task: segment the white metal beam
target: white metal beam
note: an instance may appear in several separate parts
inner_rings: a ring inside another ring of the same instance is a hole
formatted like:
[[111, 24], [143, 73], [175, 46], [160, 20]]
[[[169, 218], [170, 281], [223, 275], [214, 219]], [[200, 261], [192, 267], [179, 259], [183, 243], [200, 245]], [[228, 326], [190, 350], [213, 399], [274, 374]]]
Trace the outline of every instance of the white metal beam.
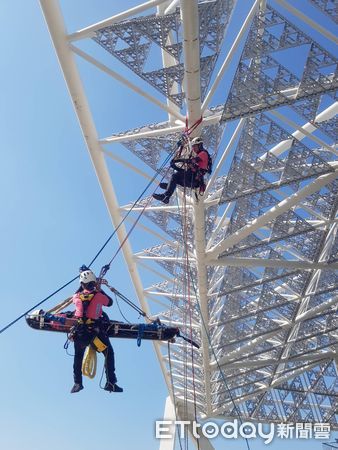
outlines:
[[326, 311], [331, 308], [338, 305], [338, 296], [335, 296], [330, 299], [316, 306], [305, 311], [299, 313], [296, 319], [297, 322], [302, 322], [302, 321], [310, 319], [315, 316]]
[[227, 226], [230, 221], [230, 217], [228, 215], [229, 211], [231, 207], [231, 203], [228, 203], [228, 204], [225, 209], [222, 216], [220, 218], [215, 229], [210, 237], [210, 238], [207, 244], [207, 250], [209, 250], [218, 234], [218, 233], [225, 224], [226, 224]]
[[284, 324], [271, 331], [262, 333], [258, 336], [253, 338], [248, 342], [241, 347], [228, 353], [228, 354], [218, 359], [218, 361], [212, 361], [210, 365], [211, 367], [215, 367], [219, 365], [221, 367], [229, 362], [229, 361], [236, 360], [240, 357], [248, 352], [256, 346], [264, 342], [270, 338], [275, 337], [277, 333], [286, 329], [290, 327], [290, 323], [286, 322]]
[[[134, 207], [133, 210], [134, 212], [147, 211], [159, 211], [177, 212], [177, 206], [149, 206], [145, 208], [141, 207]], [[120, 211], [129, 211], [131, 206], [132, 205], [127, 205], [120, 207]], [[186, 206], [189, 207], [189, 205]]]
[[[161, 307], [162, 308], [168, 308], [168, 305], [160, 301], [156, 298], [152, 296], [148, 296], [146, 292], [147, 291], [144, 291], [144, 295], [148, 302], [155, 303]], [[157, 314], [153, 314], [150, 318], [151, 320], [155, 320], [155, 318], [159, 315]]]
[[239, 257], [221, 257], [216, 260], [212, 260], [208, 261], [208, 266], [223, 266], [246, 267], [261, 267], [284, 268], [297, 269], [310, 270], [319, 269], [323, 270], [328, 269], [338, 269], [338, 263], [316, 262], [309, 261], [291, 260], [280, 260], [249, 257], [251, 258]]
[[137, 266], [141, 267], [148, 271], [152, 273], [157, 277], [166, 281], [173, 284], [175, 283], [175, 280], [169, 277], [164, 273], [162, 273], [149, 266], [140, 260], [136, 260]]
[[[274, 382], [272, 387], [276, 388], [280, 384], [286, 381], [295, 377], [299, 374], [301, 374], [319, 364], [316, 361], [315, 363], [305, 364], [301, 369], [295, 370], [291, 370], [284, 374], [279, 379]], [[268, 384], [264, 384], [249, 394], [238, 396], [233, 400], [237, 405], [252, 398], [257, 397], [257, 395], [261, 393], [266, 392], [271, 389]], [[213, 415], [216, 416], [223, 413], [222, 412], [230, 406], [233, 406], [233, 402], [227, 402], [221, 407], [213, 410]], [[257, 382], [256, 384], [258, 385], [261, 383]]]
[[205, 197], [207, 196], [210, 189], [216, 179], [218, 175], [218, 174], [226, 161], [232, 149], [235, 142], [242, 130], [243, 126], [245, 122], [245, 119], [240, 119], [240, 120], [233, 134], [219, 161], [210, 178], [205, 191], [204, 195]]
[[268, 211], [252, 221], [225, 239], [207, 252], [207, 257], [209, 261], [218, 256], [227, 249], [232, 247], [267, 223], [273, 220], [290, 209], [306, 197], [321, 189], [325, 185], [330, 183], [338, 177], [338, 170], [335, 170], [335, 172], [323, 175], [319, 177], [314, 181], [282, 201]]
[[168, 433], [165, 433], [170, 435], [170, 438], [160, 439], [160, 445], [159, 450], [174, 450], [175, 445], [176, 427], [174, 423], [176, 419], [176, 414], [175, 407], [171, 398], [173, 396], [172, 392], [170, 397], [169, 395], [166, 399], [164, 414], [164, 420], [172, 422], [168, 427]]
[[[299, 332], [300, 326], [303, 320], [307, 320], [315, 316], [319, 313], [324, 311], [329, 307], [336, 302], [337, 298], [331, 299], [318, 307], [307, 309], [311, 296], [311, 294], [316, 292], [321, 273], [319, 268], [312, 273], [310, 280], [307, 285], [304, 297], [301, 300], [297, 310], [296, 315], [292, 322], [292, 327], [286, 341], [282, 356], [283, 357], [287, 357], [289, 353], [294, 341], [297, 337]], [[334, 237], [337, 230], [336, 224], [329, 227], [325, 240], [320, 252], [319, 262], [327, 261], [329, 253], [334, 241]]]
[[[186, 112], [188, 120], [188, 126], [190, 127], [196, 123], [201, 117], [201, 97], [200, 74], [200, 59], [199, 36], [199, 22], [198, 7], [196, 1], [192, 0], [181, 0], [181, 16], [183, 28], [183, 43], [184, 65], [184, 84], [186, 103]], [[193, 135], [198, 135], [200, 126], [194, 131]]]
[[86, 38], [91, 38], [98, 30], [112, 25], [127, 19], [132, 16], [134, 16], [148, 9], [155, 7], [160, 4], [165, 2], [168, 0], [151, 0], [149, 1], [118, 14], [94, 24], [82, 29], [67, 36], [69, 41], [74, 41]]
[[[142, 171], [137, 167], [126, 161], [118, 156], [112, 152], [102, 149], [103, 153], [110, 158], [124, 166], [138, 174], [145, 178], [149, 180], [151, 180], [153, 177]], [[156, 182], [155, 179], [154, 182]]]
[[[311, 363], [334, 358], [338, 353], [331, 351], [327, 351], [325, 352], [315, 353], [311, 353], [299, 356], [293, 357], [284, 358], [279, 361], [275, 358], [268, 358], [254, 359], [245, 357], [240, 360], [229, 362], [222, 367], [222, 371], [226, 372], [230, 371], [231, 372], [242, 369], [254, 369], [262, 368], [267, 366], [271, 366], [283, 363], [293, 363], [305, 361]], [[217, 371], [218, 369], [214, 364], [213, 366]]]
[[136, 221], [134, 218], [128, 216], [126, 220], [134, 225], [136, 222], [136, 227], [141, 229], [149, 234], [150, 234], [156, 237], [158, 240], [168, 244], [169, 245], [173, 244], [172, 243], [172, 240], [170, 240], [166, 237], [160, 234], [154, 230], [146, 226], [139, 221], [137, 217]]
[[[186, 326], [186, 323], [173, 320], [169, 319], [167, 320], [162, 318], [161, 321], [161, 323], [167, 323], [169, 326], [184, 327]], [[191, 322], [193, 323], [188, 325], [197, 330], [199, 329], [199, 324], [194, 321]], [[159, 316], [161, 314], [156, 314], [156, 316]], [[167, 306], [168, 308], [168, 305]]]
[[177, 263], [185, 263], [186, 259], [185, 257], [167, 257], [159, 255], [155, 256], [151, 256], [140, 254], [134, 254], [134, 258], [137, 259], [146, 260], [161, 261], [165, 261]]
[[111, 69], [74, 45], [70, 45], [71, 50], [76, 54], [102, 71], [111, 77], [127, 87], [136, 93], [157, 106], [171, 115], [175, 116], [179, 120], [184, 121], [184, 117], [174, 108], [170, 106], [163, 103], [137, 86], [115, 71]]
[[[152, 288], [147, 288], [146, 290], [145, 288], [145, 293], [151, 295], [166, 297], [169, 297], [173, 299], [186, 299], [186, 295], [169, 292], [151, 291], [150, 289]], [[198, 298], [194, 295], [190, 295], [190, 298], [195, 300]]]
[[287, 124], [301, 133], [311, 140], [313, 141], [324, 149], [335, 154], [336, 155], [338, 155], [338, 151], [336, 151], [335, 146], [331, 146], [327, 144], [321, 139], [314, 135], [310, 132], [304, 129], [306, 128], [299, 126], [298, 125], [298, 124], [284, 115], [277, 111], [273, 110], [269, 112], [283, 122]]
[[[306, 132], [306, 134], [298, 130], [292, 133], [292, 138], [293, 137], [300, 141], [306, 137], [307, 133], [311, 133], [317, 130], [317, 128], [314, 124], [323, 122], [324, 121], [329, 120], [335, 116], [338, 112], [338, 102], [334, 102], [331, 106], [327, 108], [317, 115], [312, 123], [308, 122], [301, 127], [302, 130]], [[277, 156], [281, 154], [291, 148], [294, 139], [288, 139], [283, 141], [282, 141], [267, 152]], [[260, 159], [265, 160], [267, 153], [260, 157]]]
[[[78, 70], [72, 52], [69, 48], [65, 26], [59, 5], [57, 0], [40, 0], [40, 2], [55, 48], [67, 85], [76, 113], [78, 117], [85, 141], [99, 181], [113, 224], [117, 228], [120, 223], [122, 218], [119, 212], [119, 206], [111, 179], [107, 168], [102, 150], [98, 141], [98, 136]], [[149, 307], [144, 297], [143, 288], [133, 256], [129, 241], [124, 242], [126, 236], [126, 231], [123, 225], [117, 229], [117, 236], [120, 243], [124, 243], [122, 250], [138, 299], [143, 310], [150, 315]], [[162, 361], [160, 347], [157, 343], [153, 343], [167, 387], [170, 388], [170, 382], [165, 365]]]
[[180, 0], [173, 0], [166, 8], [164, 12], [165, 15], [173, 13], [175, 10], [179, 5]]
[[303, 21], [317, 31], [330, 40], [336, 44], [338, 44], [338, 38], [326, 28], [322, 27], [318, 22], [316, 22], [308, 17], [308, 15], [303, 14], [303, 13], [294, 7], [284, 0], [276, 0], [277, 2], [294, 15]]
[[180, 404], [178, 410], [178, 414], [181, 419], [185, 420], [189, 420], [190, 424], [188, 427], [190, 437], [194, 443], [196, 447], [200, 450], [214, 450], [214, 448], [209, 439], [208, 439], [200, 432], [200, 438], [197, 440], [193, 431], [192, 421], [195, 420], [195, 416], [194, 405], [189, 405]]
[[[168, 117], [169, 123], [173, 124], [175, 120], [175, 117], [181, 116], [184, 122], [185, 118], [180, 114], [180, 108], [169, 98], [167, 98], [167, 105], [171, 110], [176, 112], [176, 114], [171, 114], [169, 111]], [[175, 58], [162, 48], [161, 49], [163, 67], [166, 68], [172, 66], [176, 66], [177, 62]], [[164, 2], [166, 3], [161, 3], [157, 8], [157, 15], [162, 16], [169, 13], [166, 12], [168, 8], [168, 1]], [[167, 44], [172, 45], [176, 42], [173, 39], [173, 32], [171, 31], [168, 36], [168, 40]], [[178, 93], [178, 85], [176, 85], [176, 89], [170, 93], [174, 94]], [[175, 7], [173, 11], [175, 13]]]
[[[183, 26], [183, 42], [184, 62], [185, 80], [186, 106], [188, 122], [189, 127], [193, 126], [202, 116], [201, 105], [200, 66], [199, 26], [198, 5], [195, 0], [181, 0], [181, 14]], [[204, 203], [203, 198], [198, 201], [194, 201], [194, 236], [196, 252], [197, 288], [201, 313], [201, 332], [202, 354], [204, 368], [204, 378], [206, 405], [206, 409], [209, 413], [211, 409], [211, 391], [209, 367], [210, 361], [208, 331], [207, 327], [209, 322], [207, 289], [207, 269], [204, 262], [205, 256], [205, 226]], [[197, 136], [200, 132], [200, 125], [192, 132], [192, 136]]]
[[[230, 363], [242, 360], [250, 350], [264, 342], [274, 338], [279, 332], [286, 330], [291, 330], [300, 324], [305, 320], [308, 320], [315, 317], [328, 310], [332, 309], [332, 311], [337, 304], [338, 298], [335, 297], [317, 308], [313, 308], [306, 313], [306, 315], [300, 315], [291, 321], [279, 319], [281, 325], [272, 331], [261, 333], [247, 342], [242, 346], [222, 357], [217, 360], [219, 361], [212, 361], [210, 366], [215, 368], [219, 366], [222, 367]], [[285, 346], [286, 342], [277, 342], [274, 348], [280, 347], [281, 345]], [[288, 358], [288, 354], [284, 354], [282, 358], [286, 359]], [[319, 330], [316, 335], [323, 334]], [[291, 340], [289, 344], [293, 344], [295, 342]], [[249, 337], [241, 339], [246, 341]]]
[[218, 73], [212, 86], [205, 98], [203, 102], [202, 108], [202, 112], [204, 112], [208, 106], [218, 86], [230, 64], [237, 49], [244, 35], [248, 29], [255, 14], [259, 6], [261, 0], [255, 0], [255, 1], [239, 32], [234, 41], [225, 59], [221, 68]]
[[161, 136], [165, 136], [171, 133], [179, 132], [185, 130], [185, 125], [180, 125], [152, 130], [147, 130], [130, 134], [116, 135], [100, 139], [100, 144], [108, 144], [136, 140], [144, 138], [155, 138]]
[[[334, 296], [329, 300], [322, 303], [317, 306], [310, 309], [304, 312], [299, 314], [298, 322], [306, 320], [315, 317], [315, 316], [325, 312], [333, 307], [336, 307], [338, 303], [338, 297]], [[228, 319], [224, 320], [220, 320], [214, 321], [210, 323], [210, 327], [213, 328], [218, 327], [220, 331], [221, 329], [225, 326], [231, 323], [251, 317], [254, 315], [255, 311], [251, 311], [244, 314], [239, 313], [236, 315], [231, 315]], [[259, 296], [257, 296], [256, 299], [251, 302], [251, 305], [257, 307], [256, 312], [263, 313], [270, 310], [276, 308], [276, 305], [270, 305], [266, 307], [260, 307], [258, 311], [258, 306]], [[285, 303], [279, 306], [284, 306], [294, 302], [300, 303], [306, 295], [303, 297], [297, 297], [285, 298]], [[314, 294], [308, 295], [308, 297], [315, 295], [317, 293], [312, 293]]]

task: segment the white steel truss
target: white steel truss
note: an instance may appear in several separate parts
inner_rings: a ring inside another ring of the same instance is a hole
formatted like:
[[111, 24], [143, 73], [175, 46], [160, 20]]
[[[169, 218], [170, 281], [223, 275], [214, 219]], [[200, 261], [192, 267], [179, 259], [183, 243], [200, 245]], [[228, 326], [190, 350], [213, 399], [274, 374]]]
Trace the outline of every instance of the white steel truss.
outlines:
[[[164, 346], [153, 344], [177, 414], [184, 416], [183, 403], [195, 404], [200, 419], [218, 416], [268, 422], [327, 422], [338, 430], [338, 377], [337, 368], [338, 334], [337, 298], [338, 284], [338, 211], [337, 110], [337, 60], [330, 50], [336, 36], [308, 16], [285, 1], [247, 1], [248, 11], [228, 52], [224, 52], [224, 36], [243, 3], [232, 0], [212, 0], [150, 1], [67, 35], [57, 0], [40, 0], [45, 17], [109, 212], [115, 228], [129, 207], [120, 207], [105, 157], [112, 157], [135, 176], [150, 178], [151, 172], [170, 177], [160, 167], [185, 129], [185, 116], [190, 127], [202, 119], [191, 136], [200, 135], [214, 160], [214, 172], [209, 179], [204, 196], [188, 191], [186, 208], [181, 189], [168, 206], [150, 203], [148, 198], [141, 199], [133, 213], [144, 211], [140, 227], [154, 243], [149, 248], [132, 250], [133, 238], [127, 239], [122, 250], [139, 302], [149, 316], [157, 316], [166, 323], [180, 324], [182, 331], [200, 344], [199, 350], [177, 343], [171, 345], [170, 359]], [[168, 121], [144, 125], [106, 137], [99, 138], [74, 55], [80, 56], [94, 67], [135, 92], [151, 104], [168, 113]], [[78, 43], [87, 40], [110, 55], [112, 68], [78, 47]], [[107, 149], [108, 145], [119, 145], [148, 166], [149, 174]], [[294, 15], [321, 34], [321, 43], [294, 24]], [[145, 289], [138, 270], [145, 266], [155, 279], [152, 286]], [[122, 64], [142, 81], [142, 88], [118, 71]], [[153, 70], [145, 69], [154, 45], [159, 51], [159, 61], [152, 60]], [[117, 232], [120, 243], [126, 239], [126, 228], [122, 225]], [[288, 64], [286, 54], [290, 59], [299, 57], [301, 64]], [[329, 20], [330, 10], [317, 11]], [[190, 262], [189, 274], [184, 266], [188, 254]], [[155, 303], [158, 311], [150, 310]]]

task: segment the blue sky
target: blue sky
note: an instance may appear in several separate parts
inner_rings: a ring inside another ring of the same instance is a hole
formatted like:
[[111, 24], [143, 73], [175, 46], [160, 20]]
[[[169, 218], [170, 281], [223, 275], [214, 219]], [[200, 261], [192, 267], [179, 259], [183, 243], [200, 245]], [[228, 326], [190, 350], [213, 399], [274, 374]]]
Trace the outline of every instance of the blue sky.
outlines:
[[[112, 230], [111, 223], [101, 193], [38, 2], [31, 0], [19, 1], [3, 0], [0, 5], [2, 25], [0, 82], [1, 86], [0, 123], [2, 142], [2, 171], [0, 179], [0, 202], [2, 211], [0, 224], [1, 270], [3, 275], [1, 327], [39, 301], [76, 274], [79, 266], [90, 261]], [[165, 384], [150, 342], [143, 342], [140, 349], [134, 341], [114, 341], [119, 382], [125, 389], [124, 395], [109, 395], [98, 387], [101, 366], [94, 381], [86, 380], [85, 390], [78, 395], [68, 394], [72, 384], [72, 358], [63, 350], [64, 336], [32, 331], [22, 320], [1, 335], [2, 353], [0, 424], [0, 448], [13, 450], [76, 449], [110, 448], [147, 450], [159, 448], [154, 436], [154, 420], [162, 417], [166, 395]], [[166, 120], [165, 114], [102, 74], [80, 62], [81, 73], [101, 136], [153, 122]], [[133, 1], [107, 1], [71, 0], [62, 4], [68, 28], [71, 32], [137, 4]], [[126, 174], [112, 161], [107, 162], [122, 204], [132, 201], [144, 187], [146, 181], [137, 179], [132, 183], [126, 183]], [[110, 281], [129, 297], [135, 298], [124, 261], [119, 257], [111, 268]], [[103, 254], [95, 268], [99, 268], [108, 261], [117, 247], [115, 240]], [[76, 283], [47, 303], [49, 307], [71, 294], [76, 288]], [[319, 441], [297, 441], [298, 450], [319, 448]], [[276, 439], [269, 447], [275, 450], [289, 445]], [[142, 250], [142, 234], [137, 232], [135, 250]], [[244, 441], [230, 442], [233, 449], [246, 449]], [[265, 448], [260, 440], [250, 443], [252, 449]], [[131, 320], [137, 320], [137, 315], [121, 306]], [[120, 320], [116, 306], [110, 315]], [[247, 10], [244, 6], [238, 15], [244, 17]], [[231, 445], [218, 442], [216, 449]], [[317, 11], [310, 7], [310, 12], [315, 18]], [[326, 23], [325, 17], [318, 14], [321, 22]], [[128, 154], [130, 161], [137, 160]], [[116, 152], [126, 152], [121, 147]]]

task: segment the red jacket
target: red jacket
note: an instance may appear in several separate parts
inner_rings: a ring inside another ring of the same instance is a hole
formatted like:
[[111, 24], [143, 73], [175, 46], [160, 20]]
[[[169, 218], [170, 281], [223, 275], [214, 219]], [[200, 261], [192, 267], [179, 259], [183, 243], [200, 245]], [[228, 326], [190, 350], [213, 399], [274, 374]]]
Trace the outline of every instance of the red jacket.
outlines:
[[201, 169], [205, 171], [207, 171], [208, 167], [208, 154], [206, 150], [201, 150], [195, 158], [192, 159], [195, 160], [199, 169]]

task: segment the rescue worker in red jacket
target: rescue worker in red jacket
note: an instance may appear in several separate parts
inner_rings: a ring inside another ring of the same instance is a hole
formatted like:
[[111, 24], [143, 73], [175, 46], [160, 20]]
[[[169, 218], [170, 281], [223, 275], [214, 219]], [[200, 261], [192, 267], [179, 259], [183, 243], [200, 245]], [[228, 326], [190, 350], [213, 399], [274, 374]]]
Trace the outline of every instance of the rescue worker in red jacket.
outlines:
[[114, 352], [105, 329], [107, 325], [104, 322], [102, 309], [103, 305], [108, 307], [112, 305], [113, 301], [110, 297], [97, 287], [97, 280], [95, 274], [84, 266], [80, 269], [80, 288], [72, 299], [75, 306], [75, 311], [74, 316], [79, 320], [73, 336], [75, 352], [73, 368], [74, 378], [74, 385], [70, 393], [76, 393], [83, 389], [82, 378], [82, 363], [86, 347], [97, 337], [106, 347], [102, 352], [105, 357], [105, 369], [107, 381], [105, 385], [104, 389], [110, 392], [123, 392], [123, 389], [116, 384], [117, 380], [115, 373], [115, 365]]
[[[161, 182], [159, 186], [163, 189], [166, 189], [164, 193], [160, 194], [153, 193], [152, 197], [161, 201], [166, 204], [168, 203], [177, 186], [177, 184], [183, 187], [193, 188], [202, 187], [204, 184], [204, 174], [208, 171], [209, 161], [209, 154], [204, 148], [202, 139], [199, 137], [195, 137], [191, 142], [193, 157], [186, 159], [173, 159], [170, 164], [175, 171], [172, 176], [169, 184]], [[176, 163], [184, 163], [183, 167], [179, 167]]]

